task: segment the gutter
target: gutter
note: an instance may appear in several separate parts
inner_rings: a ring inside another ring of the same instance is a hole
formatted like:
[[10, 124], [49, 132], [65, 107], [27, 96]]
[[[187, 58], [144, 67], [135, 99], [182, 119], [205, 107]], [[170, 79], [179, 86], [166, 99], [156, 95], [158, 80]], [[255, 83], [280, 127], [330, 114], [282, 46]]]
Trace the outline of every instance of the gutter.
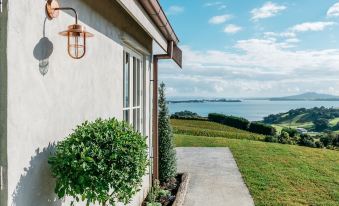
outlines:
[[172, 27], [163, 10], [158, 0], [139, 0], [139, 2], [154, 22], [166, 39], [168, 41], [173, 41], [176, 45], [180, 42]]

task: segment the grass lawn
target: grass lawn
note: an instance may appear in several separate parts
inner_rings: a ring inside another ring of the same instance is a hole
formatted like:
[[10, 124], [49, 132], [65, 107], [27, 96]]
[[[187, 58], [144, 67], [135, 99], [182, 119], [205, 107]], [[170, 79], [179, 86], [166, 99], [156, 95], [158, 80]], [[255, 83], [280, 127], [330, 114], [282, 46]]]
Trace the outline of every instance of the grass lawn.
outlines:
[[172, 125], [174, 130], [174, 133], [199, 136], [217, 137], [221, 137], [233, 139], [244, 139], [259, 140], [263, 140], [265, 137], [262, 135], [255, 134], [250, 132], [238, 129], [224, 125], [215, 123], [214, 122], [194, 120], [182, 120], [172, 119], [171, 122]]
[[268, 143], [256, 141], [219, 138], [183, 135], [175, 135], [176, 139], [176, 145], [179, 147], [229, 147], [234, 155], [241, 173], [248, 187], [256, 205], [339, 205], [339, 152], [337, 151], [314, 149], [296, 146]]
[[[181, 134], [178, 131], [175, 135], [176, 146], [181, 147], [229, 147], [231, 150], [237, 162], [239, 168], [254, 200], [256, 205], [339, 205], [339, 152], [330, 150], [320, 149], [315, 149], [297, 146], [268, 143], [243, 139], [232, 139], [221, 137], [210, 137]], [[212, 127], [219, 128], [219, 124], [206, 122], [206, 129], [203, 123], [199, 123], [194, 130], [204, 130]], [[195, 122], [191, 121], [191, 127], [194, 127]], [[174, 128], [178, 127], [174, 123]]]

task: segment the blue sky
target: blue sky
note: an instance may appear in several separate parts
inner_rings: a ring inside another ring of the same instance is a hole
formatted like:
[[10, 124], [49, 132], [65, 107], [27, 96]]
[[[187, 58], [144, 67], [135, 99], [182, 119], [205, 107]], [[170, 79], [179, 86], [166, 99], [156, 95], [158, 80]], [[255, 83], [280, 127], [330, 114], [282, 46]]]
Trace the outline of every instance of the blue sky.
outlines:
[[160, 0], [164, 10], [181, 41], [180, 45], [184, 53], [184, 70], [178, 70], [173, 63], [167, 61], [161, 64], [160, 79], [167, 84], [169, 96], [235, 97], [274, 96], [288, 95], [311, 91], [334, 94], [339, 95], [339, 0], [286, 0], [282, 1], [240, 0]]

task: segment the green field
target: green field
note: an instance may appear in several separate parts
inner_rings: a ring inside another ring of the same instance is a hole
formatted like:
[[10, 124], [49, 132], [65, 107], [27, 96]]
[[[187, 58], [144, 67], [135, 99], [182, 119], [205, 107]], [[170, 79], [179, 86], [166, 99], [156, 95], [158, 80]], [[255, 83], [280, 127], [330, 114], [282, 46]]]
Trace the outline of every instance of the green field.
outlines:
[[315, 129], [314, 128], [314, 124], [311, 122], [300, 123], [296, 122], [304, 115], [299, 115], [288, 121], [287, 121], [277, 124], [273, 124], [272, 126], [276, 128], [279, 133], [283, 128], [295, 128], [293, 129], [299, 128], [303, 128], [309, 130]]
[[217, 137], [222, 137], [232, 139], [245, 139], [258, 140], [262, 140], [266, 137], [265, 136], [248, 132], [243, 130], [238, 129], [224, 125], [215, 123], [213, 122], [206, 121], [190, 120], [181, 120], [173, 119], [172, 118], [171, 123], [173, 127], [174, 133], [198, 136]]
[[[177, 147], [229, 147], [233, 154], [240, 170], [254, 200], [256, 205], [339, 205], [339, 152], [325, 149], [315, 149], [297, 146], [268, 143], [250, 140], [246, 138], [236, 139], [231, 139], [232, 135], [223, 137], [214, 137], [215, 131], [222, 132], [235, 132], [234, 128], [225, 127], [229, 130], [223, 130], [224, 126], [216, 123], [196, 121], [172, 121], [175, 133], [176, 143]], [[214, 131], [209, 137], [198, 135], [186, 135], [190, 132], [194, 134], [199, 132], [203, 133], [210, 130]], [[186, 126], [185, 132], [181, 133], [180, 127]], [[187, 130], [192, 127], [192, 131]], [[248, 132], [241, 131], [243, 134]]]

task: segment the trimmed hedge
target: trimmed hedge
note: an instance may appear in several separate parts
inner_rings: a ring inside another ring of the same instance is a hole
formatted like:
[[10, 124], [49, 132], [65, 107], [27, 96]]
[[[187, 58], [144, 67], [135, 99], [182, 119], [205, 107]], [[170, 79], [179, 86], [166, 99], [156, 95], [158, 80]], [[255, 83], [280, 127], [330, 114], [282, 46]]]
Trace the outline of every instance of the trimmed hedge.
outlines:
[[276, 133], [276, 132], [275, 128], [269, 125], [267, 125], [257, 122], [252, 122], [250, 125], [248, 130], [251, 132], [265, 135], [275, 135]]
[[215, 113], [210, 113], [208, 116], [208, 121], [210, 121], [222, 124], [236, 128], [243, 130], [246, 130], [253, 133], [265, 135], [275, 135], [276, 131], [274, 127], [262, 123], [256, 122], [249, 122], [247, 119], [239, 117], [229, 116], [221, 114]]
[[247, 130], [249, 127], [250, 123], [247, 119], [238, 117], [223, 115], [224, 114], [210, 113], [208, 116], [208, 120], [211, 121], [219, 123], [233, 127], [243, 130]]
[[[148, 164], [147, 139], [138, 132], [134, 131], [130, 125], [124, 122], [119, 121], [114, 118], [104, 120], [98, 119], [93, 122], [85, 122], [76, 128], [72, 134], [57, 144], [55, 153], [48, 160], [53, 175], [56, 179], [55, 191], [59, 198], [67, 196], [71, 196], [78, 202], [81, 200], [86, 202], [88, 205], [98, 203], [102, 205], [116, 205], [117, 202], [128, 204], [134, 195], [139, 191], [142, 184], [142, 177], [145, 175]], [[71, 205], [75, 205], [73, 201]]]

